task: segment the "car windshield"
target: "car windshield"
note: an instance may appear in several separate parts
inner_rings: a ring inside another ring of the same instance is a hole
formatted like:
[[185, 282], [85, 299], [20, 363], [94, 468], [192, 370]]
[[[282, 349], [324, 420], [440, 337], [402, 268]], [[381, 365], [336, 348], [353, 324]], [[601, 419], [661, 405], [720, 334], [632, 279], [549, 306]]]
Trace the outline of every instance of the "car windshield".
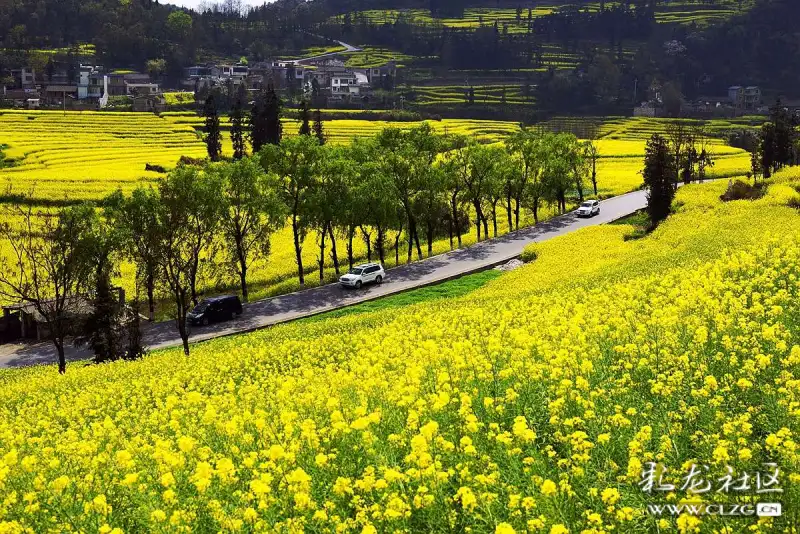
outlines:
[[351, 270], [350, 270], [349, 274], [357, 275], [361, 275], [363, 271], [363, 269], [359, 268], [355, 268]]
[[211, 302], [207, 301], [202, 301], [193, 309], [193, 313], [201, 313], [205, 312], [208, 308]]
[[589, 208], [593, 206], [593, 203], [589, 201], [590, 202], [584, 202], [582, 205], [581, 203], [581, 207]]

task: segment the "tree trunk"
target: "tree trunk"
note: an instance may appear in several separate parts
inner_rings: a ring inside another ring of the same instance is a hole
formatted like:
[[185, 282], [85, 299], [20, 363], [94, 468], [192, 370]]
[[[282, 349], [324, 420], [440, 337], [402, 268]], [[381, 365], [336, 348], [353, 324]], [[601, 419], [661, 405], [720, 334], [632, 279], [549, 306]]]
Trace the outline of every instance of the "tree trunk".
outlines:
[[347, 249], [349, 269], [352, 270], [354, 264], [353, 251], [353, 242], [356, 230], [355, 226], [350, 226], [348, 229], [348, 240]]
[[451, 198], [452, 224], [453, 224], [456, 236], [457, 236], [458, 248], [462, 247], [461, 231], [460, 224], [460, 220], [458, 212], [457, 193], [458, 192], [454, 192], [451, 196]]
[[148, 317], [150, 322], [153, 322], [155, 318], [155, 304], [154, 300], [155, 282], [155, 274], [154, 269], [148, 268], [147, 278], [146, 282], [146, 286], [148, 302]]
[[54, 344], [56, 348], [57, 352], [58, 366], [58, 370], [60, 374], [65, 374], [66, 370], [66, 363], [64, 345], [63, 339], [59, 340], [54, 339]]
[[328, 225], [329, 235], [331, 243], [331, 253], [335, 271], [337, 278], [340, 274], [340, 268], [336, 243], [335, 234], [333, 228], [333, 226], [330, 222]]
[[325, 240], [327, 232], [326, 225], [324, 225], [320, 233], [320, 252], [318, 261], [319, 269], [319, 275], [320, 285], [322, 285], [324, 278], [325, 251]]
[[[514, 215], [515, 219], [515, 230], [519, 230], [520, 209], [521, 207], [521, 196], [517, 196], [515, 199]], [[536, 223], [538, 220], [536, 217], [536, 206], [534, 209], [534, 219]], [[534, 206], [536, 205], [536, 201], [534, 201]]]
[[454, 248], [453, 231], [453, 221], [452, 219], [448, 221], [448, 226], [449, 242], [451, 252]]
[[401, 236], [401, 232], [398, 232], [395, 238], [395, 259], [396, 261], [395, 266], [399, 265], [399, 245]]
[[382, 227], [378, 226], [376, 229], [377, 233], [376, 242], [376, 246], [379, 257], [379, 262], [383, 265], [385, 262], [385, 235], [386, 231]]
[[492, 204], [492, 212], [493, 232], [493, 236], [496, 238], [498, 235], [497, 220], [496, 205]]
[[421, 249], [420, 241], [419, 239], [418, 230], [416, 226], [416, 222], [415, 221], [414, 234], [415, 242], [418, 256], [418, 260], [422, 260], [423, 259], [423, 255]]
[[199, 257], [198, 259], [193, 260], [193, 264], [191, 270], [189, 279], [191, 296], [192, 302], [194, 306], [197, 306], [199, 301], [197, 291], [197, 273], [199, 269]]
[[426, 229], [427, 249], [427, 253], [428, 257], [432, 257], [432, 247], [434, 236], [434, 228], [433, 224], [428, 223]]
[[486, 215], [481, 212], [481, 217], [483, 222], [484, 238], [484, 239], [488, 239], [489, 238], [488, 225], [488, 221]]
[[185, 356], [190, 356], [189, 339], [187, 328], [184, 319], [183, 321], [179, 320], [178, 325], [179, 333], [181, 338]]
[[245, 261], [240, 261], [240, 282], [242, 294], [242, 299], [245, 303], [249, 301], [249, 295], [246, 277], [247, 277], [247, 266]]
[[370, 234], [365, 231], [363, 226], [360, 228], [362, 232], [362, 236], [364, 240], [367, 247], [368, 258], [368, 262], [371, 262], [371, 255], [372, 251], [371, 246], [371, 234]]
[[597, 184], [596, 161], [595, 158], [593, 158], [592, 161], [592, 181], [594, 192], [595, 197], [598, 195]]
[[508, 230], [510, 233], [514, 229], [513, 225], [512, 214], [512, 200], [509, 194], [506, 199], [506, 208], [508, 223]]
[[[534, 224], [538, 224], [539, 221], [538, 218], [539, 200], [540, 199], [536, 198], [533, 201], [533, 210], [532, 208], [534, 219]], [[518, 204], [516, 209], [518, 214], [519, 210], [519, 206]], [[517, 227], [518, 229], [518, 225], [517, 223]]]
[[186, 306], [184, 305], [185, 299], [185, 291], [177, 290], [175, 293], [177, 313], [176, 321], [179, 333], [181, 338], [185, 356], [189, 356], [190, 352], [189, 345], [189, 335], [186, 323]]
[[301, 287], [304, 286], [304, 274], [302, 258], [302, 247], [300, 242], [299, 229], [296, 214], [293, 214], [292, 223], [294, 245], [298, 270], [299, 283]]
[[413, 251], [413, 242], [414, 226], [413, 217], [410, 212], [410, 209], [406, 208], [407, 220], [408, 223], [407, 228], [408, 245], [407, 252], [407, 263], [410, 263]]

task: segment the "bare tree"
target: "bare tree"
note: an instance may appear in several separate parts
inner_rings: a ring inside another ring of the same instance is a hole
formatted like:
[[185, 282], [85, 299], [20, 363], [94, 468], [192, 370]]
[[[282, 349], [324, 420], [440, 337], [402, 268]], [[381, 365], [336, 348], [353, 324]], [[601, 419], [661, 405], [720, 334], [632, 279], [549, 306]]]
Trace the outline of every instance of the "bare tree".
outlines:
[[76, 314], [81, 310], [84, 297], [82, 294], [91, 278], [92, 263], [89, 259], [93, 253], [95, 241], [95, 231], [98, 220], [94, 209], [87, 204], [66, 208], [60, 211], [34, 210], [32, 201], [3, 208], [4, 221], [0, 226], [0, 236], [6, 243], [4, 250], [8, 251], [0, 262], [0, 295], [9, 300], [18, 301], [22, 306], [40, 317], [57, 352], [59, 372], [63, 374], [66, 370], [66, 364], [64, 347]]
[[689, 135], [688, 129], [682, 121], [678, 120], [667, 125], [666, 130], [667, 136], [673, 156], [673, 163], [672, 167], [675, 183], [679, 181], [681, 171], [684, 165], [685, 153], [687, 146]]

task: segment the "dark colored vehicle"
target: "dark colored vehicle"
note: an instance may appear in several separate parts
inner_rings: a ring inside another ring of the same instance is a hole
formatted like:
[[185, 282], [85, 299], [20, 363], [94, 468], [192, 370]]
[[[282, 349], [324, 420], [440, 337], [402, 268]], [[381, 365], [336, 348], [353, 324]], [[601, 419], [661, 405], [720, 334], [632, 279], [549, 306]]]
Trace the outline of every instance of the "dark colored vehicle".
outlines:
[[238, 296], [234, 295], [208, 298], [201, 301], [191, 312], [187, 314], [187, 322], [192, 325], [207, 325], [214, 322], [218, 322], [227, 320], [231, 320], [236, 316], [240, 316], [243, 310], [242, 304]]

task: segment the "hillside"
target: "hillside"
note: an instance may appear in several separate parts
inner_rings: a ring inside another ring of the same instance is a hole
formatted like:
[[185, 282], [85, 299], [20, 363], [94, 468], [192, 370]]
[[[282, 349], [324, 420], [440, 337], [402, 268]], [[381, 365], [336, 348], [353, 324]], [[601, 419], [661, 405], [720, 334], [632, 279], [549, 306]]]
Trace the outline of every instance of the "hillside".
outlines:
[[[637, 487], [646, 461], [662, 461], [669, 469], [666, 481], [676, 482], [688, 460], [709, 464], [709, 478], [724, 475], [726, 463], [738, 471], [757, 471], [765, 461], [780, 461], [784, 510], [798, 506], [798, 493], [788, 484], [798, 473], [795, 375], [800, 357], [796, 277], [800, 276], [800, 217], [786, 203], [797, 196], [797, 173], [783, 172], [760, 201], [719, 202], [724, 182], [687, 186], [678, 192], [679, 210], [653, 234], [637, 240], [625, 239], [634, 229], [626, 224], [589, 228], [537, 247], [537, 260], [462, 297], [440, 299], [403, 308], [295, 324], [198, 345], [189, 359], [176, 351], [161, 352], [140, 362], [75, 368], [64, 378], [48, 367], [0, 372], [0, 470], [5, 500], [0, 523], [5, 530], [120, 531], [382, 531], [578, 532], [582, 529], [716, 531], [750, 531], [751, 519], [652, 518], [644, 509], [654, 498]], [[787, 518], [760, 518], [762, 532], [790, 528]], [[727, 493], [714, 498], [728, 503], [751, 497]]]
[[197, 14], [147, 0], [72, 2], [16, 0], [0, 11], [0, 71], [31, 62], [43, 68], [50, 53], [65, 61], [93, 54], [106, 65], [144, 70], [149, 60], [165, 59], [164, 79], [175, 85], [186, 65], [207, 61], [301, 57], [338, 39], [363, 47], [364, 51], [342, 56], [352, 67], [374, 66], [393, 59], [403, 66], [389, 101], [400, 106], [400, 96], [411, 106], [452, 117], [536, 119], [555, 112], [590, 114], [625, 113], [649, 96], [650, 87], [669, 87], [691, 100], [701, 96], [724, 96], [731, 85], [761, 85], [767, 103], [779, 95], [795, 97], [800, 52], [792, 23], [800, 14], [798, 4], [789, 0], [716, 0], [712, 2], [552, 2], [529, 4], [459, 2], [395, 2], [391, 4], [330, 0], [306, 2], [280, 0], [241, 14], [223, 9]]

